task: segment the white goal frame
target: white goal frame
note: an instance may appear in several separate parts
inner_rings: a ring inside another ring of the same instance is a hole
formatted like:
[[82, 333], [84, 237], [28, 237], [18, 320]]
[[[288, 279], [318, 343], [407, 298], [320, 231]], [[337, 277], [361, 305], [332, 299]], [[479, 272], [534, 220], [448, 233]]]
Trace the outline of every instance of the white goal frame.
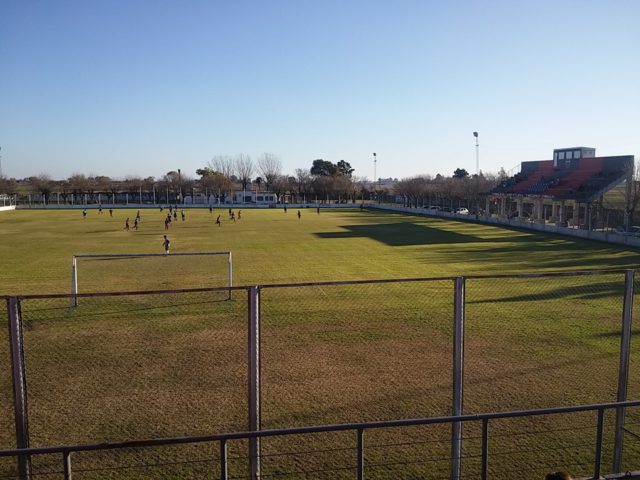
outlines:
[[72, 302], [72, 306], [78, 306], [78, 280], [77, 275], [78, 271], [77, 258], [126, 258], [149, 257], [201, 256], [220, 255], [227, 256], [228, 262], [228, 295], [227, 299], [231, 300], [232, 296], [233, 278], [233, 272], [232, 253], [229, 251], [221, 251], [219, 252], [182, 252], [167, 254], [158, 253], [122, 254], [77, 254], [72, 256], [72, 280], [71, 284]]

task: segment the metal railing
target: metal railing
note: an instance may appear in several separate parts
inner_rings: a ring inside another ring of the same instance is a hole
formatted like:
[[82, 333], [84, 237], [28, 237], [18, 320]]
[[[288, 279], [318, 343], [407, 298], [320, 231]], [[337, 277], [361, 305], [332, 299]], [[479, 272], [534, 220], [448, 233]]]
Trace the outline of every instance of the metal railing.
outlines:
[[[236, 440], [247, 440], [331, 432], [354, 432], [356, 449], [355, 479], [362, 480], [366, 478], [365, 444], [364, 437], [366, 431], [378, 429], [446, 424], [453, 425], [461, 423], [480, 422], [482, 430], [481, 453], [481, 480], [488, 479], [490, 460], [490, 422], [503, 419], [566, 414], [581, 412], [596, 412], [596, 426], [594, 434], [594, 452], [592, 475], [592, 479], [600, 479], [602, 474], [602, 454], [605, 410], [636, 407], [640, 406], [640, 400], [590, 405], [489, 413], [444, 417], [341, 424], [267, 430], [184, 437], [163, 438], [94, 444], [0, 450], [0, 457], [26, 458], [41, 455], [61, 455], [61, 466], [65, 480], [72, 480], [72, 453], [99, 451], [218, 442], [220, 455], [219, 476], [220, 480], [228, 480], [230, 474], [227, 450], [229, 442]], [[255, 472], [249, 478], [257, 478]]]

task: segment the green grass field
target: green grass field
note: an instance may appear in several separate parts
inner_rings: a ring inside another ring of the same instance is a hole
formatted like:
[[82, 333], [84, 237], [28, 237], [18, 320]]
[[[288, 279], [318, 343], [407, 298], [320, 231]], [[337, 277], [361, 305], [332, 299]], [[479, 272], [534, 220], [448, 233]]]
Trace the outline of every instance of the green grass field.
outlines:
[[[246, 293], [238, 291], [231, 303], [207, 293], [150, 295], [82, 299], [77, 309], [70, 309], [68, 298], [23, 301], [31, 443], [37, 446], [246, 430]], [[262, 294], [262, 428], [445, 415], [450, 414], [453, 292], [451, 280], [406, 283], [263, 289]], [[300, 220], [292, 209], [286, 214], [281, 210], [243, 210], [241, 221], [229, 222], [226, 210], [186, 210], [187, 220], [174, 222], [168, 233], [174, 251], [232, 251], [235, 285], [562, 271], [637, 267], [640, 252], [602, 244], [490, 226], [377, 211], [303, 209]], [[590, 277], [530, 279], [471, 279], [466, 283], [465, 408], [466, 413], [611, 401], [615, 399], [624, 275], [606, 274]], [[139, 231], [123, 231], [125, 217], [135, 218], [136, 210], [115, 210], [113, 218], [93, 210], [83, 219], [80, 211], [21, 211], [0, 213], [0, 295], [69, 293], [73, 253], [161, 253], [165, 211], [143, 210]], [[492, 479], [518, 466], [532, 473], [518, 478], [539, 478], [550, 468], [565, 466], [577, 474], [588, 472], [595, 418], [582, 418], [583, 429], [566, 432], [584, 446], [564, 450], [561, 429], [570, 419], [502, 422], [493, 441]], [[223, 286], [226, 263], [213, 259], [174, 258], [81, 262], [80, 275], [81, 292]], [[449, 433], [444, 427], [373, 433], [367, 437], [368, 478], [446, 478]], [[263, 442], [265, 478], [352, 478], [353, 472], [338, 469], [355, 463], [354, 442], [334, 434]], [[215, 445], [171, 452], [173, 457], [203, 462], [121, 471], [116, 478], [215, 478], [204, 472], [216, 458]], [[2, 401], [1, 445], [13, 447], [11, 389], [5, 328], [0, 334]], [[166, 452], [143, 452], [79, 456], [75, 468], [90, 470], [112, 463], [164, 463]], [[478, 473], [479, 431], [466, 429], [465, 474], [472, 478]], [[631, 398], [639, 398], [640, 349], [633, 348]], [[235, 476], [245, 474], [244, 445], [234, 445]], [[627, 443], [626, 459], [640, 459], [640, 444]], [[104, 471], [85, 472], [77, 478], [107, 478]], [[313, 455], [274, 455], [290, 451], [324, 451]], [[45, 472], [60, 466], [51, 460], [36, 466]], [[536, 452], [542, 443], [549, 450], [543, 460]], [[2, 461], [0, 467], [11, 473], [14, 464]], [[213, 224], [220, 213], [223, 227]], [[608, 444], [604, 463], [611, 462]]]

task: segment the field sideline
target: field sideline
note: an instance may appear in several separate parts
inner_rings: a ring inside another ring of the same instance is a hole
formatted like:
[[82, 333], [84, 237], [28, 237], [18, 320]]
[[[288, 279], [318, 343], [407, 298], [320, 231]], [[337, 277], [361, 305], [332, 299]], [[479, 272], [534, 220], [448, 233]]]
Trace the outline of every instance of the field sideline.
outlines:
[[[23, 307], [32, 446], [210, 433], [246, 428], [246, 294], [239, 292], [230, 303], [198, 294], [84, 299], [77, 309], [69, 309], [67, 300], [26, 300]], [[452, 289], [450, 280], [386, 285], [263, 289], [262, 298], [263, 428], [355, 421], [448, 415], [451, 407], [451, 371]], [[236, 285], [619, 268], [635, 268], [640, 262], [640, 252], [598, 243], [478, 224], [370, 210], [300, 210], [256, 210], [246, 210], [235, 224], [228, 219], [227, 210], [186, 210], [186, 221], [177, 220], [168, 231], [173, 251], [232, 251]], [[465, 409], [466, 413], [611, 401], [616, 388], [623, 283], [621, 274], [593, 277], [517, 280], [469, 280], [467, 287]], [[166, 211], [144, 210], [139, 231], [123, 231], [126, 216], [132, 225], [136, 209], [107, 213], [72, 211], [17, 211], [0, 213], [0, 294], [69, 293], [71, 255], [82, 253], [161, 253]], [[547, 467], [584, 463], [591, 449], [563, 452], [566, 442], [556, 429], [568, 428], [563, 419], [546, 419], [543, 425], [514, 420], [495, 427], [494, 450], [520, 450], [492, 461], [492, 479], [517, 464], [532, 473], [518, 478], [539, 478]], [[88, 262], [82, 265], [83, 285], [101, 291], [210, 286], [215, 263], [197, 262], [183, 272], [173, 263], [177, 258], [144, 261]], [[368, 435], [370, 466], [367, 478], [390, 478], [393, 461], [407, 463], [402, 478], [446, 478], [448, 462], [424, 465], [423, 458], [446, 458], [449, 452], [447, 429], [420, 429]], [[267, 454], [297, 450], [326, 452], [313, 456], [316, 470], [338, 469], [321, 478], [351, 478], [340, 466], [352, 462], [351, 452], [330, 450], [345, 439], [328, 436], [266, 441], [262, 446]], [[10, 380], [5, 330], [0, 333], [1, 445], [12, 446]], [[151, 468], [118, 478], [194, 478], [200, 467], [186, 462], [193, 457], [214, 459], [216, 450], [201, 448], [183, 451], [185, 464], [163, 474]], [[265, 476], [312, 468], [303, 458], [278, 455], [264, 458]], [[465, 476], [474, 477], [479, 465], [473, 460], [479, 432], [469, 427]], [[593, 418], [581, 418], [584, 430], [572, 431], [572, 439], [588, 445], [592, 437]], [[639, 350], [633, 347], [631, 398], [638, 398]], [[76, 460], [88, 470], [116, 460], [86, 456]], [[150, 463], [148, 454], [135, 452], [117, 461]], [[558, 451], [545, 454], [546, 465], [533, 452], [541, 445]], [[640, 458], [639, 446], [627, 445], [626, 454]], [[231, 451], [240, 458], [247, 453], [238, 444]], [[0, 471], [10, 473], [12, 466], [0, 463]], [[609, 442], [605, 447], [605, 461], [611, 458]], [[235, 471], [242, 473], [244, 462], [239, 460]], [[222, 227], [214, 225], [221, 214]]]

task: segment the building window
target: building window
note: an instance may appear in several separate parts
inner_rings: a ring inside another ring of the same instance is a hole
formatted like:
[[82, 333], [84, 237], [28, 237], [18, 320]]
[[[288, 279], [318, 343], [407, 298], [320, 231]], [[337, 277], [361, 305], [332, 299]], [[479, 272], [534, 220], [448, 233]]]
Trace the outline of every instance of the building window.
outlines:
[[581, 157], [581, 152], [580, 150], [576, 150], [575, 152], [574, 150], [574, 158], [576, 159], [580, 159]]
[[565, 152], [558, 152], [558, 157], [560, 160], [564, 160], [565, 156]]

